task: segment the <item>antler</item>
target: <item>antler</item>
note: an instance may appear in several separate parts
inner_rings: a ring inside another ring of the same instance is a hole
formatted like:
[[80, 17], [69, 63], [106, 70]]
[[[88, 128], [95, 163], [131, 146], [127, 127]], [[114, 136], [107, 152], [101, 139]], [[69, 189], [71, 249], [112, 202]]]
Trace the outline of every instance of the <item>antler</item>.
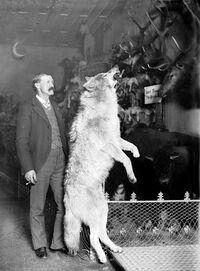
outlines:
[[[171, 37], [176, 46], [180, 52], [180, 55], [185, 55], [193, 48], [194, 44], [193, 43], [195, 42], [190, 43], [192, 44], [187, 47], [189, 48], [187, 48], [184, 50], [183, 50], [174, 36], [172, 35]], [[177, 58], [179, 57], [178, 55]]]
[[140, 30], [140, 33], [143, 34], [144, 34], [144, 33], [146, 30], [150, 25], [151, 24], [149, 20], [149, 23], [148, 21], [146, 25], [142, 27], [135, 19], [130, 13], [130, 11], [128, 11], [129, 18], [130, 16], [131, 18], [131, 19], [137, 26]]
[[160, 53], [161, 55], [160, 60], [162, 57], [163, 61], [164, 62], [157, 64], [159, 65], [153, 66], [148, 63], [147, 66], [150, 69], [156, 69], [162, 71], [164, 71], [168, 69], [171, 63], [170, 59], [169, 58], [166, 54], [166, 44], [165, 39], [169, 29], [169, 25], [166, 25], [166, 29], [165, 27], [164, 31], [160, 31], [157, 26], [156, 26], [154, 22], [147, 11], [145, 11], [146, 14], [154, 29], [157, 34], [157, 37], [155, 39], [158, 37], [159, 37], [160, 41]]
[[146, 10], [145, 12], [146, 14], [149, 19], [149, 20], [153, 27], [156, 32], [160, 38], [161, 42], [162, 50], [162, 52], [165, 51], [166, 47], [165, 40], [166, 35], [168, 31], [168, 27], [169, 28], [168, 26], [164, 31], [161, 32], [156, 26], [150, 16], [148, 12]]
[[[195, 13], [195, 8], [194, 10], [194, 11], [193, 11], [188, 2], [187, 0], [187, 2], [184, 0], [183, 1], [183, 3], [186, 7], [190, 13], [193, 17], [194, 18], [197, 20], [198, 24], [200, 24], [200, 18], [199, 20], [197, 13], [198, 15], [198, 13], [200, 10], [198, 4], [193, 6], [197, 9], [196, 10], [197, 14]], [[191, 1], [190, 1], [191, 3], [193, 2]]]
[[[163, 58], [168, 61], [165, 64], [165, 62], [160, 64], [156, 66], [153, 66], [148, 63], [147, 66], [150, 69], [157, 69], [161, 71], [164, 71], [168, 69], [170, 65], [172, 65], [173, 62], [168, 60], [170, 59], [166, 56]], [[177, 47], [180, 51], [182, 53], [183, 53], [187, 52], [190, 48], [186, 49], [186, 51], [184, 52], [181, 48], [179, 44], [175, 38], [176, 37], [172, 36], [172, 39]], [[182, 69], [184, 68], [184, 66], [178, 63], [176, 63], [177, 68]]]
[[168, 63], [163, 63], [156, 66], [152, 66], [149, 64], [147, 64], [147, 67], [150, 69], [155, 69], [160, 71], [164, 71], [168, 69], [170, 65], [169, 61]]
[[139, 35], [135, 36], [134, 39], [135, 40], [140, 42], [141, 45], [144, 42], [145, 32], [151, 24], [151, 22], [149, 21], [143, 26], [140, 25], [136, 20], [130, 13], [130, 11], [128, 11], [128, 14], [131, 19], [136, 25], [139, 29]]

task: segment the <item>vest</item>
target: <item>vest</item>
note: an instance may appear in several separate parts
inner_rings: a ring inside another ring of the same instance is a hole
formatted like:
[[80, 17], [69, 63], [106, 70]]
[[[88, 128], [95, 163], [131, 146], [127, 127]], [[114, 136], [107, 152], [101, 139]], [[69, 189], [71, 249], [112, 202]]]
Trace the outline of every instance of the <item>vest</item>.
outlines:
[[50, 109], [47, 109], [43, 106], [44, 109], [50, 123], [52, 130], [52, 137], [51, 148], [54, 149], [60, 147], [58, 148], [62, 148], [62, 144], [61, 140], [60, 133], [56, 117], [54, 110], [52, 106], [51, 107]]

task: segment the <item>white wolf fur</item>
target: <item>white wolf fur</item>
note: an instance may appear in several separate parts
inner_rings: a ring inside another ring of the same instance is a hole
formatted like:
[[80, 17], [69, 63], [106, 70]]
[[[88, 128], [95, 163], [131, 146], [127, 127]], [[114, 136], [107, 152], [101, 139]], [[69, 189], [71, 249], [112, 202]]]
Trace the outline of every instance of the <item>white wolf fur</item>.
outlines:
[[106, 256], [100, 244], [99, 239], [114, 252], [120, 252], [123, 250], [114, 244], [107, 235], [106, 229], [108, 209], [108, 205], [103, 192], [102, 186], [112, 167], [115, 160], [123, 163], [130, 181], [135, 182], [136, 180], [132, 167], [130, 159], [125, 154], [122, 149], [131, 151], [136, 158], [140, 155], [136, 146], [124, 140], [120, 136], [120, 125], [118, 117], [118, 110], [117, 97], [115, 91], [115, 87], [116, 81], [112, 78], [118, 70], [116, 67], [106, 73], [102, 73], [88, 79], [88, 81], [84, 84], [85, 90], [80, 99], [81, 102], [79, 111], [73, 123], [70, 134], [70, 151], [69, 160], [66, 172], [65, 183], [65, 191], [64, 202], [65, 206], [64, 229], [64, 237], [66, 245], [71, 253], [75, 255], [79, 247], [80, 230], [82, 222], [89, 226], [90, 230], [90, 244], [95, 250], [101, 263], [106, 263]]

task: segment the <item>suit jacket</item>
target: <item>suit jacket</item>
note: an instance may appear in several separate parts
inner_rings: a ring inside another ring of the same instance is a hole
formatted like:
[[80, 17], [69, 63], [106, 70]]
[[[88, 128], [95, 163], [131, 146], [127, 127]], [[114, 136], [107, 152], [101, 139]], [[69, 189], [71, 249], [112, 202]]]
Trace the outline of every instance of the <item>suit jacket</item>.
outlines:
[[[52, 134], [51, 130], [51, 126], [44, 110], [41, 104], [35, 96], [33, 99], [22, 104], [19, 108], [17, 120], [16, 138], [16, 142], [17, 152], [20, 162], [22, 168], [25, 173], [30, 170], [34, 170], [37, 172], [42, 167], [46, 160], [48, 156], [51, 149], [51, 138]], [[67, 139], [66, 134], [65, 123], [64, 118], [55, 102], [51, 100], [51, 103], [54, 109], [57, 120], [64, 152], [67, 158]]]

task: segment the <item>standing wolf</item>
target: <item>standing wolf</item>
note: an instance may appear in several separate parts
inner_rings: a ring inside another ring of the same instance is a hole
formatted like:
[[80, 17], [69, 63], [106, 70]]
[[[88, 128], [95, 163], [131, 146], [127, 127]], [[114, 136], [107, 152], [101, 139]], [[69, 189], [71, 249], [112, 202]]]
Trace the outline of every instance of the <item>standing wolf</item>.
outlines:
[[115, 86], [117, 82], [114, 75], [120, 71], [115, 67], [106, 73], [101, 73], [91, 78], [87, 78], [87, 82], [84, 85], [85, 90], [81, 96], [79, 111], [73, 123], [70, 134], [70, 151], [69, 160], [66, 172], [65, 183], [65, 191], [64, 202], [66, 210], [64, 220], [64, 234], [65, 242], [70, 252], [75, 254], [79, 248], [80, 229], [82, 222], [89, 226], [90, 230], [90, 243], [96, 252], [100, 262], [105, 263], [107, 260], [104, 252], [100, 244], [99, 239], [114, 252], [120, 252], [123, 250], [114, 244], [107, 235], [106, 229], [108, 209], [107, 200], [104, 198], [103, 185], [115, 160], [121, 162], [124, 166], [131, 182], [136, 182], [130, 159], [125, 154], [121, 149], [131, 151], [134, 157], [139, 157], [139, 153], [136, 146], [124, 140], [120, 136], [120, 125], [118, 117], [118, 107]]

